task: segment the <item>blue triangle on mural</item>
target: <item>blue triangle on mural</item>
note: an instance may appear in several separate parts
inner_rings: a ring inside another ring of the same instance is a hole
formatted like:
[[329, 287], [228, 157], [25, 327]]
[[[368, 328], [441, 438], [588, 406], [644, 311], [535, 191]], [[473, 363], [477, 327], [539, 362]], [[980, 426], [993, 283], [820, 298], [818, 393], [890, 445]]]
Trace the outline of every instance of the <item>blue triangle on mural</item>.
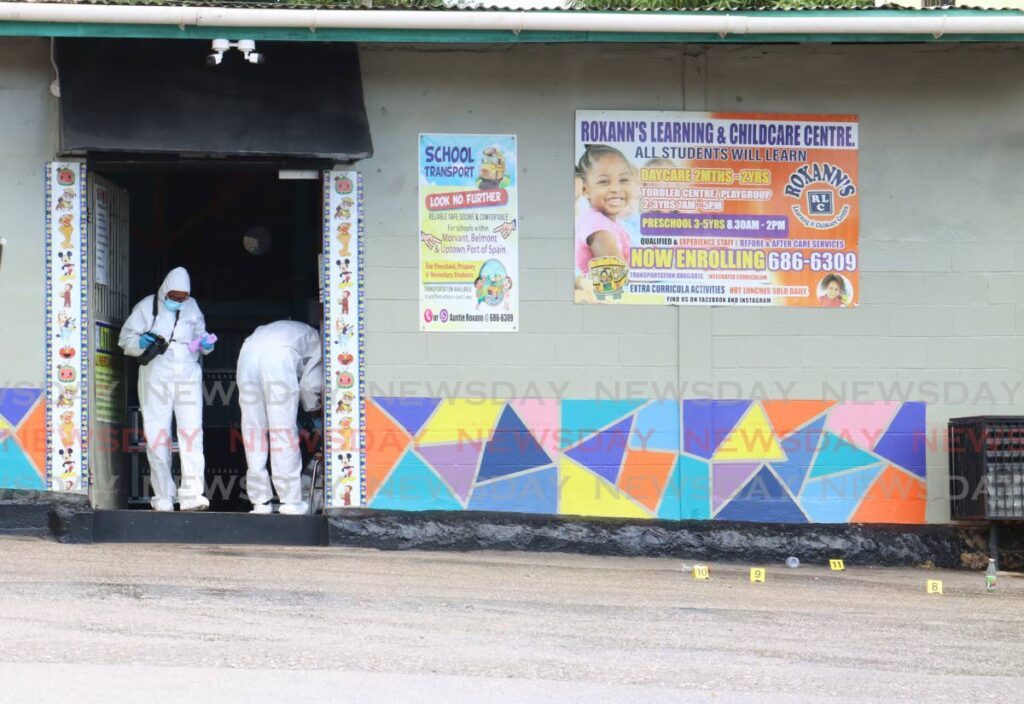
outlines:
[[482, 485], [475, 485], [467, 507], [469, 510], [548, 514], [558, 514], [558, 470], [553, 466]]
[[40, 490], [45, 489], [45, 482], [13, 437], [9, 437], [0, 442], [0, 487], [12, 489], [27, 490]]
[[40, 389], [22, 388], [5, 388], [0, 390], [0, 415], [13, 427], [17, 427], [33, 406], [42, 393]]
[[584, 467], [604, 478], [613, 484], [616, 483], [629, 438], [633, 417], [629, 416], [613, 426], [589, 438], [579, 445], [565, 452], [566, 455]]
[[843, 471], [867, 466], [878, 463], [878, 458], [872, 454], [853, 445], [836, 435], [826, 431], [823, 435], [816, 460], [808, 478], [812, 479]]
[[577, 400], [567, 399], [561, 403], [561, 426], [562, 440], [561, 447], [567, 447], [609, 425], [618, 419], [630, 414], [645, 403], [643, 400], [633, 401], [599, 400]]
[[511, 406], [506, 405], [495, 429], [491, 440], [486, 444], [477, 477], [478, 482], [520, 472], [537, 467], [551, 464], [552, 460], [544, 451]]
[[442, 400], [438, 398], [392, 397], [374, 397], [373, 401], [396, 421], [405, 428], [410, 435], [415, 435], [423, 426]]
[[683, 402], [683, 418], [684, 450], [689, 454], [707, 459], [713, 456], [718, 446], [747, 411], [752, 402], [748, 400], [692, 400]]
[[793, 494], [799, 494], [820, 441], [820, 435], [827, 418], [823, 417], [794, 432], [788, 437], [781, 441], [781, 445], [787, 456], [788, 461], [771, 464], [776, 473], [786, 484]]
[[821, 479], [807, 482], [800, 497], [800, 504], [813, 523], [846, 523], [875, 479], [883, 469], [884, 465], [879, 464], [867, 469], [849, 472], [836, 476], [827, 476]]
[[904, 404], [891, 423], [886, 433], [875, 446], [875, 453], [895, 464], [921, 477], [926, 477], [926, 427], [925, 404], [920, 402], [909, 402]]
[[715, 520], [727, 520], [757, 522], [790, 523], [807, 523], [807, 519], [777, 479], [767, 467], [763, 467], [715, 516]]
[[455, 511], [462, 510], [463, 506], [443, 481], [412, 451], [407, 451], [388, 479], [379, 489], [370, 504], [370, 508], [412, 511], [423, 511], [432, 510]]
[[635, 416], [634, 430], [629, 445], [633, 449], [678, 452], [679, 446], [679, 419], [680, 407], [677, 400], [663, 400], [652, 402], [637, 412]]

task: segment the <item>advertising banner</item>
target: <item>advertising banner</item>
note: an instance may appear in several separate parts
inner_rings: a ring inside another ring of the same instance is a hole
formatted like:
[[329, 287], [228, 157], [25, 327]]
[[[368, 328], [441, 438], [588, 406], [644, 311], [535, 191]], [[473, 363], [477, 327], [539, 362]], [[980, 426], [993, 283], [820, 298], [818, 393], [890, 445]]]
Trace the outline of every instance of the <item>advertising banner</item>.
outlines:
[[126, 419], [124, 360], [121, 349], [116, 345], [120, 328], [98, 321], [95, 327], [95, 348], [93, 357], [94, 363], [93, 370], [95, 403], [94, 412], [96, 421], [111, 424], [123, 424]]
[[419, 146], [420, 329], [424, 331], [514, 331], [518, 329], [518, 238], [517, 217], [518, 199], [516, 137], [512, 135], [466, 135], [420, 134]]
[[574, 217], [574, 298], [585, 303], [853, 307], [859, 303], [858, 233], [859, 229], [858, 124], [856, 116], [840, 116], [620, 111], [577, 111], [575, 120]]
[[107, 188], [101, 185], [96, 185], [96, 200], [94, 204], [95, 246], [95, 283], [104, 286], [110, 286], [110, 230], [111, 226], [110, 193]]

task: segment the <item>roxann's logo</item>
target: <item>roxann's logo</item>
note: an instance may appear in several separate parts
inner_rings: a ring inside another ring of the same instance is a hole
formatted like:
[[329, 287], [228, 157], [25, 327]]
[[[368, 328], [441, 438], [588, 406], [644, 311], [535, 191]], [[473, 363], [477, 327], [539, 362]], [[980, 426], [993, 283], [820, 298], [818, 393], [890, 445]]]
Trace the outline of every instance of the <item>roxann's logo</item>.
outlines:
[[[801, 166], [789, 176], [784, 189], [784, 194], [797, 199], [803, 199], [805, 203], [792, 205], [792, 211], [801, 223], [808, 227], [821, 230], [833, 229], [847, 218], [852, 207], [848, 204], [842, 204], [837, 213], [837, 200], [853, 197], [857, 192], [853, 179], [841, 168], [832, 164], [815, 162]], [[800, 205], [806, 206], [806, 211]]]

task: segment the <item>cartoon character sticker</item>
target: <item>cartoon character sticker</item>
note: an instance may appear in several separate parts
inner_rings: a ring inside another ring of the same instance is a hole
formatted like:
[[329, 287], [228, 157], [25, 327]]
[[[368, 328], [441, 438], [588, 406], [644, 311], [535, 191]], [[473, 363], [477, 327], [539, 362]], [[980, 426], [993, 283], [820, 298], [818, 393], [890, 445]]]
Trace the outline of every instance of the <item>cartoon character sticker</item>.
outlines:
[[354, 397], [353, 393], [349, 392], [345, 392], [339, 399], [337, 403], [337, 411], [339, 414], [344, 413], [351, 413], [353, 409]]
[[66, 450], [73, 446], [75, 439], [74, 413], [71, 411], [64, 411], [60, 416], [60, 422], [58, 428], [58, 433], [61, 444]]
[[75, 265], [73, 255], [71, 251], [60, 251], [57, 256], [62, 273], [61, 280], [66, 282], [72, 280], [74, 276]]
[[351, 256], [350, 248], [351, 240], [351, 223], [345, 223], [338, 224], [337, 233], [337, 238], [341, 246], [341, 251], [337, 253], [343, 257], [347, 257]]
[[76, 195], [75, 189], [65, 188], [62, 195], [58, 199], [54, 207], [58, 211], [69, 211], [73, 210], [73, 206]]
[[342, 418], [338, 429], [339, 447], [342, 451], [352, 451], [353, 449], [355, 430], [352, 426], [352, 418], [348, 417]]
[[77, 384], [64, 384], [61, 388], [56, 404], [58, 408], [70, 408], [74, 407], [78, 394]]
[[77, 319], [72, 317], [62, 310], [57, 314], [57, 321], [59, 328], [61, 341], [63, 346], [70, 346], [74, 344], [74, 332], [77, 327], [78, 323]]
[[64, 214], [59, 220], [58, 230], [63, 237], [64, 238], [61, 244], [61, 249], [71, 249], [73, 245], [71, 237], [74, 233], [73, 216], [72, 214]]
[[348, 288], [352, 285], [352, 274], [350, 268], [350, 259], [346, 259], [343, 261], [339, 259], [336, 263], [340, 270], [340, 279], [339, 288], [343, 289]]
[[62, 166], [57, 169], [57, 181], [60, 186], [73, 186], [76, 181], [76, 175], [74, 170], [70, 168]]
[[351, 216], [351, 209], [354, 203], [351, 198], [343, 198], [335, 210], [335, 219], [344, 220], [348, 220]]
[[61, 478], [64, 483], [64, 487], [66, 491], [72, 491], [74, 488], [75, 480], [77, 475], [76, 466], [73, 456], [74, 452], [73, 448], [69, 447], [68, 448], [59, 450], [58, 453], [61, 458], [62, 469]]

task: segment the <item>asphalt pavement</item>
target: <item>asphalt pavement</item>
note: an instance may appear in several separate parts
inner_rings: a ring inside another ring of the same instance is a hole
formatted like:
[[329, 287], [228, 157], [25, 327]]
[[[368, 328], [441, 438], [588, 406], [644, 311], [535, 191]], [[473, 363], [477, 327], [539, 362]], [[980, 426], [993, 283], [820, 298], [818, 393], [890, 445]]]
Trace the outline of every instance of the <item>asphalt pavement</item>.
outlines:
[[[143, 545], [64, 545], [40, 540], [0, 538], [0, 702], [91, 704], [137, 700], [145, 704], [227, 702], [589, 702], [887, 702], [1016, 702], [1024, 700], [1024, 575], [1001, 575], [995, 592], [987, 593], [981, 572], [855, 567], [836, 573], [821, 565], [711, 565], [711, 580], [694, 581], [685, 560], [595, 557], [557, 554], [386, 552], [369, 550]], [[749, 583], [750, 566], [767, 567], [764, 584]], [[927, 580], [942, 580], [944, 594], [926, 594]]]

